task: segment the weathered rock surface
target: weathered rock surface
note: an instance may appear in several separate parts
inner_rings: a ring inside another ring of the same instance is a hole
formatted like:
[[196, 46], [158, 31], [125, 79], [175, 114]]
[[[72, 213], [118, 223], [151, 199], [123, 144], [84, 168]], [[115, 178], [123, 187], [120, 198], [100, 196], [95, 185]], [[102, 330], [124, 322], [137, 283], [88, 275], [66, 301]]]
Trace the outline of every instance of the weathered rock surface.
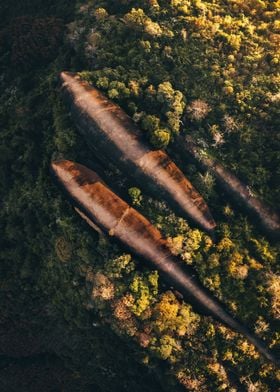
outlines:
[[96, 156], [105, 164], [109, 162], [122, 171], [124, 175], [129, 177], [139, 184], [146, 191], [156, 197], [167, 201], [169, 205], [179, 213], [190, 218], [203, 229], [212, 232], [216, 225], [205, 201], [166, 153], [160, 150], [154, 151], [142, 140], [140, 131], [130, 117], [117, 105], [109, 100], [96, 89], [92, 87], [87, 83], [80, 80], [76, 74], [62, 72], [60, 76], [63, 83], [63, 93], [69, 104], [73, 119], [79, 131], [83, 135]]
[[66, 160], [52, 162], [51, 169], [56, 180], [61, 186], [72, 202], [85, 216], [87, 222], [91, 221], [105, 232], [114, 237], [134, 253], [146, 260], [151, 265], [158, 270], [165, 281], [176, 289], [202, 313], [213, 316], [214, 318], [246, 336], [250, 342], [254, 344], [259, 351], [270, 360], [276, 363], [277, 359], [273, 356], [260, 340], [253, 335], [248, 329], [224, 310], [224, 306], [207, 290], [199, 282], [194, 271], [191, 267], [184, 264], [172, 254], [161, 234], [147, 219], [120, 198], [107, 187], [96, 173], [82, 165]]
[[213, 174], [220, 185], [237, 204], [246, 209], [248, 213], [256, 218], [263, 229], [271, 236], [279, 238], [280, 236], [280, 216], [254, 195], [253, 195], [248, 186], [239, 180], [230, 170], [226, 169], [223, 165], [213, 158], [203, 153], [202, 149], [193, 142], [191, 138], [179, 137], [176, 143], [176, 147], [179, 152], [183, 153], [182, 156], [188, 153], [199, 165], [203, 170], [207, 170]]

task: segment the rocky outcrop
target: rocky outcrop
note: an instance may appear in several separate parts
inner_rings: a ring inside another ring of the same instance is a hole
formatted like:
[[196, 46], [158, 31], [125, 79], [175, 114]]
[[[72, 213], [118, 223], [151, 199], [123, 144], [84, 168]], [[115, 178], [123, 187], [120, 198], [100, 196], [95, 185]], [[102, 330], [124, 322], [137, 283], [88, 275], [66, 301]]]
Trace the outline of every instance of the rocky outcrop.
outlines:
[[51, 163], [51, 170], [55, 178], [72, 202], [81, 212], [81, 216], [86, 218], [87, 223], [92, 222], [104, 231], [118, 240], [132, 252], [147, 261], [152, 267], [157, 269], [165, 281], [176, 289], [202, 313], [213, 316], [214, 318], [246, 336], [266, 358], [276, 363], [277, 361], [261, 341], [257, 338], [244, 326], [227, 312], [222, 304], [207, 290], [201, 284], [197, 278], [195, 272], [191, 267], [184, 264], [172, 254], [161, 234], [147, 219], [130, 206], [107, 187], [96, 173], [82, 165], [66, 160]]
[[62, 72], [60, 77], [63, 83], [62, 88], [65, 97], [69, 104], [72, 116], [79, 131], [83, 135], [96, 156], [105, 164], [111, 163], [138, 184], [155, 197], [163, 199], [180, 214], [191, 219], [203, 229], [212, 232], [216, 225], [205, 201], [175, 164], [164, 151], [158, 150], [154, 151], [142, 140], [141, 133], [132, 120], [119, 106], [110, 101], [96, 89], [92, 87], [87, 83], [80, 80], [76, 74]]
[[191, 138], [178, 137], [175, 146], [182, 156], [186, 156], [186, 153], [194, 159], [203, 170], [207, 170], [213, 174], [222, 188], [227, 192], [231, 199], [246, 210], [251, 215], [256, 218], [263, 229], [271, 236], [276, 238], [280, 238], [280, 216], [254, 195], [248, 186], [239, 180], [230, 170], [226, 169], [223, 165], [213, 158], [205, 154], [201, 148], [195, 144]]

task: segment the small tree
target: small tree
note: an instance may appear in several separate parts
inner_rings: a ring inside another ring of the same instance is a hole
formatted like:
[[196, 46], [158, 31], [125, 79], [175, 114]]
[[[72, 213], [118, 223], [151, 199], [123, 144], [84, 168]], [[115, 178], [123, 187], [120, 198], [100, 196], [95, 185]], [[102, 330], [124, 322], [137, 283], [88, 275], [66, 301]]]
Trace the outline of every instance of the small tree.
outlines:
[[169, 145], [170, 138], [170, 134], [168, 130], [166, 129], [158, 129], [151, 134], [150, 139], [151, 144], [156, 148], [160, 149], [163, 148], [167, 147], [168, 143]]

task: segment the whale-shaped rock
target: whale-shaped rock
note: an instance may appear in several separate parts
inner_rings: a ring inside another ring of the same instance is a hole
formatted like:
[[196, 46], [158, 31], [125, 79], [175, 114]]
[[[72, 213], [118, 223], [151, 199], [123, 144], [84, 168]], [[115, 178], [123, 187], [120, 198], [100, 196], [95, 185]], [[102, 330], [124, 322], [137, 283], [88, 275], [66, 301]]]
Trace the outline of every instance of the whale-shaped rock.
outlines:
[[246, 211], [250, 215], [256, 219], [260, 227], [273, 239], [280, 239], [280, 215], [251, 192], [248, 186], [244, 183], [233, 173], [214, 158], [209, 155], [206, 155], [200, 147], [194, 142], [190, 136], [186, 137], [178, 136], [174, 146], [184, 159], [189, 155], [198, 165], [202, 170], [206, 170], [213, 174], [217, 180], [218, 183], [235, 203]]
[[95, 172], [80, 164], [66, 160], [52, 162], [51, 170], [55, 179], [60, 185], [76, 208], [78, 208], [80, 214], [91, 226], [100, 228], [104, 232], [114, 237], [132, 252], [145, 260], [154, 268], [158, 270], [165, 282], [180, 292], [186, 300], [190, 302], [199, 312], [212, 317], [246, 336], [249, 341], [269, 360], [279, 365], [279, 360], [267, 349], [262, 341], [256, 337], [240, 322], [234, 318], [224, 309], [224, 305], [217, 300], [210, 291], [205, 288], [199, 281], [194, 270], [172, 254], [160, 232], [147, 219], [109, 189]]
[[108, 99], [97, 89], [80, 79], [77, 74], [62, 71], [61, 76], [63, 94], [69, 105], [72, 117], [79, 131], [84, 137], [97, 158], [106, 165], [110, 164], [116, 167], [134, 182], [153, 196], [164, 200], [178, 213], [190, 219], [203, 229], [212, 233], [216, 225], [207, 205], [201, 196], [182, 172], [164, 151], [151, 149], [144, 141], [140, 131], [130, 117], [117, 105]]

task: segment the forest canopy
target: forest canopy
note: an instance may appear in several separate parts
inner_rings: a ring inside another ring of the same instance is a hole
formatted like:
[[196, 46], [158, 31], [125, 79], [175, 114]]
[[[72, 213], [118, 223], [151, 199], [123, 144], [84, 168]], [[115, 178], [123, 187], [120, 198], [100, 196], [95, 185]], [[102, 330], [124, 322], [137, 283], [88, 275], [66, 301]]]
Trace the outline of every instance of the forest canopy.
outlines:
[[[245, 338], [210, 318], [199, 314], [173, 290], [164, 285], [158, 274], [109, 238], [94, 231], [84, 223], [52, 182], [49, 172], [50, 160], [60, 158], [70, 159], [86, 165], [99, 173], [113, 190], [147, 217], [165, 236], [173, 253], [195, 268], [203, 284], [276, 353], [279, 352], [280, 286], [279, 267], [280, 243], [269, 239], [246, 213], [238, 208], [221, 190], [210, 172], [203, 172], [191, 161], [187, 162], [172, 148], [178, 135], [191, 136], [206, 154], [210, 154], [247, 184], [251, 192], [279, 212], [280, 188], [279, 80], [280, 2], [260, 0], [208, 0], [101, 0], [77, 2], [52, 1], [40, 2], [30, 1], [9, 7], [1, 5], [5, 21], [0, 28], [0, 121], [2, 125], [0, 140], [0, 218], [1, 238], [0, 288], [3, 299], [0, 322], [0, 340], [2, 347], [0, 378], [5, 391], [17, 390], [19, 384], [29, 392], [28, 377], [34, 380], [34, 392], [64, 386], [65, 390], [128, 391], [276, 391], [280, 380], [279, 370], [263, 358]], [[217, 223], [217, 241], [172, 211], [162, 200], [149, 197], [142, 186], [127, 180], [125, 174], [100, 164], [76, 129], [62, 99], [58, 76], [62, 70], [74, 71], [123, 108], [134, 120], [152, 148], [166, 150], [206, 200]], [[47, 352], [54, 356], [46, 374], [43, 360], [38, 364], [35, 356]], [[18, 358], [33, 357], [24, 373]]]

